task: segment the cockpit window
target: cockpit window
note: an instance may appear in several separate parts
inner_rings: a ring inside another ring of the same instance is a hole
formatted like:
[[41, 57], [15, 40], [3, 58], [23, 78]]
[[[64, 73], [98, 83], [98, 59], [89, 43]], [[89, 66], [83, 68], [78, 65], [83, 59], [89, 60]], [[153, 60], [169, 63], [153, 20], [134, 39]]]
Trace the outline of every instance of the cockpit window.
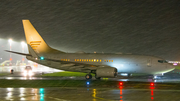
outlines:
[[168, 63], [168, 61], [164, 60], [158, 60], [159, 63]]
[[169, 62], [165, 60], [164, 63], [168, 63]]
[[163, 63], [163, 60], [158, 60], [159, 63]]

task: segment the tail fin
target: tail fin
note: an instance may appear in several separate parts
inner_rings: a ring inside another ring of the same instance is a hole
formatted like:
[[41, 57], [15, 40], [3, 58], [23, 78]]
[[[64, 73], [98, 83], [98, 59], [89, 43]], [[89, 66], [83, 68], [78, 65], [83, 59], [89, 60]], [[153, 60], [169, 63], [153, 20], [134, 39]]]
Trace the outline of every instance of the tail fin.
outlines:
[[[65, 53], [60, 51], [59, 51], [52, 48], [46, 44], [46, 43], [36, 30], [30, 22], [29, 20], [22, 20], [25, 34], [27, 43], [35, 52], [39, 54], [50, 53], [58, 53], [56, 52], [61, 53]], [[32, 50], [29, 48], [28, 47], [29, 52], [29, 54]]]

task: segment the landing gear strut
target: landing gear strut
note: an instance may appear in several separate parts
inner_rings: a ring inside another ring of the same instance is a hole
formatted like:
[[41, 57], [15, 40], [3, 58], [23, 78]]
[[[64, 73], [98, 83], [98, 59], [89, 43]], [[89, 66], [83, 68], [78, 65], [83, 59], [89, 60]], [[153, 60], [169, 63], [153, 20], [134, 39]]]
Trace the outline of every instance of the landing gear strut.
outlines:
[[92, 75], [91, 74], [87, 74], [85, 77], [87, 81], [88, 80], [92, 79]]
[[127, 77], [128, 76], [129, 77], [133, 74], [128, 73]]

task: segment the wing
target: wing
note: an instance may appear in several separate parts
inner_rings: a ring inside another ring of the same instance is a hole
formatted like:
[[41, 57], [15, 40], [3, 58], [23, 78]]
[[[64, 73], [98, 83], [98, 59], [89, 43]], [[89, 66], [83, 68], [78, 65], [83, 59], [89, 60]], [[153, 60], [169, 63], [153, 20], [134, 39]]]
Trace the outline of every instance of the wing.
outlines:
[[28, 59], [37, 63], [53, 68], [67, 71], [82, 72], [83, 72], [87, 73], [92, 72], [92, 73], [96, 71], [97, 68], [102, 67], [109, 67], [107, 66], [94, 65], [88, 64], [80, 63], [68, 61], [64, 61], [51, 59], [44, 58], [43, 60], [37, 59], [37, 60], [31, 57], [32, 56], [27, 56], [27, 60]]
[[21, 55], [25, 55], [27, 59], [37, 63], [40, 64], [53, 68], [67, 71], [81, 72], [90, 73], [88, 72], [95, 73], [96, 69], [102, 67], [110, 67], [108, 66], [96, 65], [81, 63], [74, 62], [68, 61], [64, 61], [51, 59], [45, 58], [42, 60], [39, 59], [39, 56], [38, 58], [34, 57], [32, 56], [34, 55], [22, 53], [11, 51], [5, 50], [8, 52], [9, 52]]

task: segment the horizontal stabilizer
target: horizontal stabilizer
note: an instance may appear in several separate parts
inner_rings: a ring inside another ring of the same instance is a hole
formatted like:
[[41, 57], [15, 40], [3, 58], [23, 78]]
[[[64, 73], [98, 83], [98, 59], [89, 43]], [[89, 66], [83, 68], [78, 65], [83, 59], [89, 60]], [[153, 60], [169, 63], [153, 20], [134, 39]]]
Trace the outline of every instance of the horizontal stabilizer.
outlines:
[[30, 54], [21, 53], [13, 51], [5, 50], [7, 52], [18, 54], [20, 55], [31, 56]]

